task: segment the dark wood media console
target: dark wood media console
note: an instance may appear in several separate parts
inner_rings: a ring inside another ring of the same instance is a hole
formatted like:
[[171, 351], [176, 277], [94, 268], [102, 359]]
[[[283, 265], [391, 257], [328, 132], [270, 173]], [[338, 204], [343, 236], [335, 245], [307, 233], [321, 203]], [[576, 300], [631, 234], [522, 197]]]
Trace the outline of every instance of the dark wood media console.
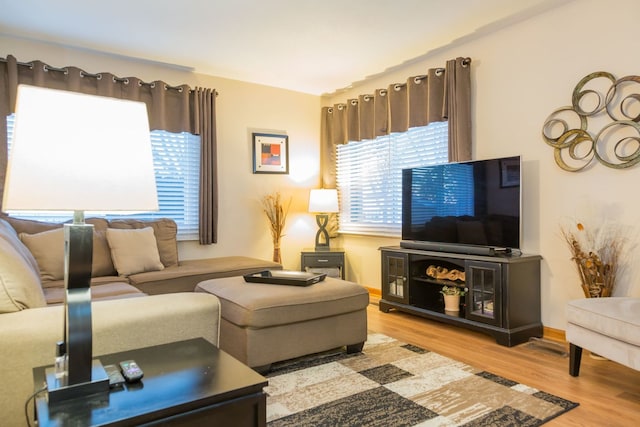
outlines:
[[[506, 254], [490, 256], [440, 252], [396, 247], [382, 247], [382, 298], [379, 305], [380, 310], [384, 312], [396, 310], [490, 334], [501, 345], [512, 346], [525, 342], [532, 337], [542, 337], [540, 285], [540, 255], [524, 255], [514, 256]], [[445, 311], [443, 297], [440, 291], [444, 285], [464, 288], [466, 293], [461, 299], [459, 311]], [[428, 267], [464, 272], [464, 280], [437, 279], [427, 274]]]

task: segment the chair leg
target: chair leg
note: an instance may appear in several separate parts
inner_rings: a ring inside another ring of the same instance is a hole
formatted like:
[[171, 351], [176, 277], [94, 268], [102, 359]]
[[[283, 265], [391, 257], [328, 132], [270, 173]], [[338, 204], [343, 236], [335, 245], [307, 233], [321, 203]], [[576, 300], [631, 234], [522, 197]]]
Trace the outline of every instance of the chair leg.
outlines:
[[579, 376], [582, 352], [582, 348], [574, 344], [570, 343], [570, 360], [569, 371], [570, 375], [575, 377]]

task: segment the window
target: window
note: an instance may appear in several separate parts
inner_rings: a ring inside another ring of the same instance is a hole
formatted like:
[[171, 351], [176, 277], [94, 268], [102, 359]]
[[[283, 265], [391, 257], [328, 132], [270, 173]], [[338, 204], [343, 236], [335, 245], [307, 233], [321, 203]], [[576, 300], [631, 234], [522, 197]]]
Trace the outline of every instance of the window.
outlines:
[[405, 132], [382, 136], [375, 139], [352, 142], [337, 147], [337, 185], [341, 201], [340, 224], [340, 232], [349, 233], [400, 237], [402, 221], [401, 205], [402, 189], [402, 169], [448, 162], [448, 122], [434, 122], [427, 126], [412, 128]]
[[[172, 218], [178, 224], [178, 240], [198, 240], [199, 207], [200, 137], [189, 133], [172, 133], [160, 130], [153, 130], [151, 134], [151, 139], [159, 206], [159, 211], [130, 215], [126, 217], [142, 219]], [[49, 212], [36, 211], [38, 212], [12, 212], [12, 215], [23, 218], [55, 222], [67, 221], [71, 218], [71, 213]], [[7, 119], [9, 151], [10, 150], [13, 132], [14, 116], [10, 115]], [[110, 218], [116, 218], [116, 215], [101, 215]]]

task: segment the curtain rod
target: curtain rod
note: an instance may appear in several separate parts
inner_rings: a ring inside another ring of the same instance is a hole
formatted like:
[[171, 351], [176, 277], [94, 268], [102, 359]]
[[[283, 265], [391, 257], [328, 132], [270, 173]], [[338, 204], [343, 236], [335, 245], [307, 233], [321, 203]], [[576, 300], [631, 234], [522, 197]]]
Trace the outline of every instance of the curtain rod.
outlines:
[[[341, 110], [347, 107], [347, 102], [354, 106], [358, 105], [358, 99], [351, 99], [346, 102], [336, 104], [332, 107], [328, 107], [328, 112], [331, 113], [333, 112], [333, 108], [335, 107]], [[428, 77], [428, 75], [418, 75], [413, 78], [416, 84]], [[467, 67], [472, 61], [470, 57], [462, 58], [462, 66]], [[405, 83], [394, 83], [393, 86], [394, 90], [398, 91], [407, 84]], [[365, 102], [375, 98], [374, 95], [367, 94], [362, 96]], [[381, 96], [386, 96], [388, 91], [387, 89], [377, 89], [378, 94]], [[435, 69], [436, 74], [440, 75], [446, 71], [446, 69], [441, 67]]]
[[[417, 85], [422, 80], [428, 77], [427, 75], [419, 75], [414, 77], [414, 81]], [[467, 67], [471, 62], [471, 57], [467, 57], [462, 60], [462, 65], [463, 67]], [[443, 74], [446, 70], [446, 69], [441, 67], [435, 69], [435, 73], [439, 76]], [[407, 83], [398, 83], [393, 85], [393, 86], [396, 91], [401, 90], [399, 89], [407, 85], [405, 84]]]
[[[61, 72], [67, 75], [69, 70], [65, 67], [60, 68], [51, 66], [44, 63], [43, 68], [45, 72], [52, 71]], [[102, 73], [89, 73], [83, 70], [80, 70], [80, 77], [92, 77], [98, 80], [102, 80]], [[129, 84], [129, 78], [113, 76], [112, 78], [113, 82], [120, 82], [126, 85]], [[164, 89], [167, 90], [171, 89], [182, 92], [183, 88], [179, 86], [171, 86], [164, 83]], [[28, 67], [32, 69], [34, 65], [33, 62], [24, 62], [16, 61], [17, 65]], [[138, 85], [141, 86], [145, 85], [154, 88], [156, 84], [155, 82], [145, 82], [139, 79]], [[6, 58], [0, 57], [0, 62], [8, 62]], [[216, 98], [219, 94], [217, 90], [214, 90]], [[194, 92], [194, 90], [190, 88], [190, 92]]]

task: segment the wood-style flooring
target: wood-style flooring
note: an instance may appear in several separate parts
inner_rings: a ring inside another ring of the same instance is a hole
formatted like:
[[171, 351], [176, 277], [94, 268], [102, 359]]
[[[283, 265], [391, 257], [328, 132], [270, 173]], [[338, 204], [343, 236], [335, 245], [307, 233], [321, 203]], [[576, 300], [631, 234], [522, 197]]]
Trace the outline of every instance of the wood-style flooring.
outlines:
[[624, 427], [640, 425], [640, 372], [610, 361], [596, 360], [590, 357], [588, 350], [583, 352], [580, 376], [575, 378], [568, 374], [568, 357], [559, 353], [565, 351], [568, 355], [568, 343], [551, 341], [550, 347], [526, 343], [509, 348], [499, 345], [488, 335], [398, 312], [383, 313], [377, 308], [378, 297], [372, 295], [368, 310], [368, 329], [421, 347], [455, 359], [473, 366], [578, 403], [578, 407], [545, 424], [549, 426], [619, 426]]

